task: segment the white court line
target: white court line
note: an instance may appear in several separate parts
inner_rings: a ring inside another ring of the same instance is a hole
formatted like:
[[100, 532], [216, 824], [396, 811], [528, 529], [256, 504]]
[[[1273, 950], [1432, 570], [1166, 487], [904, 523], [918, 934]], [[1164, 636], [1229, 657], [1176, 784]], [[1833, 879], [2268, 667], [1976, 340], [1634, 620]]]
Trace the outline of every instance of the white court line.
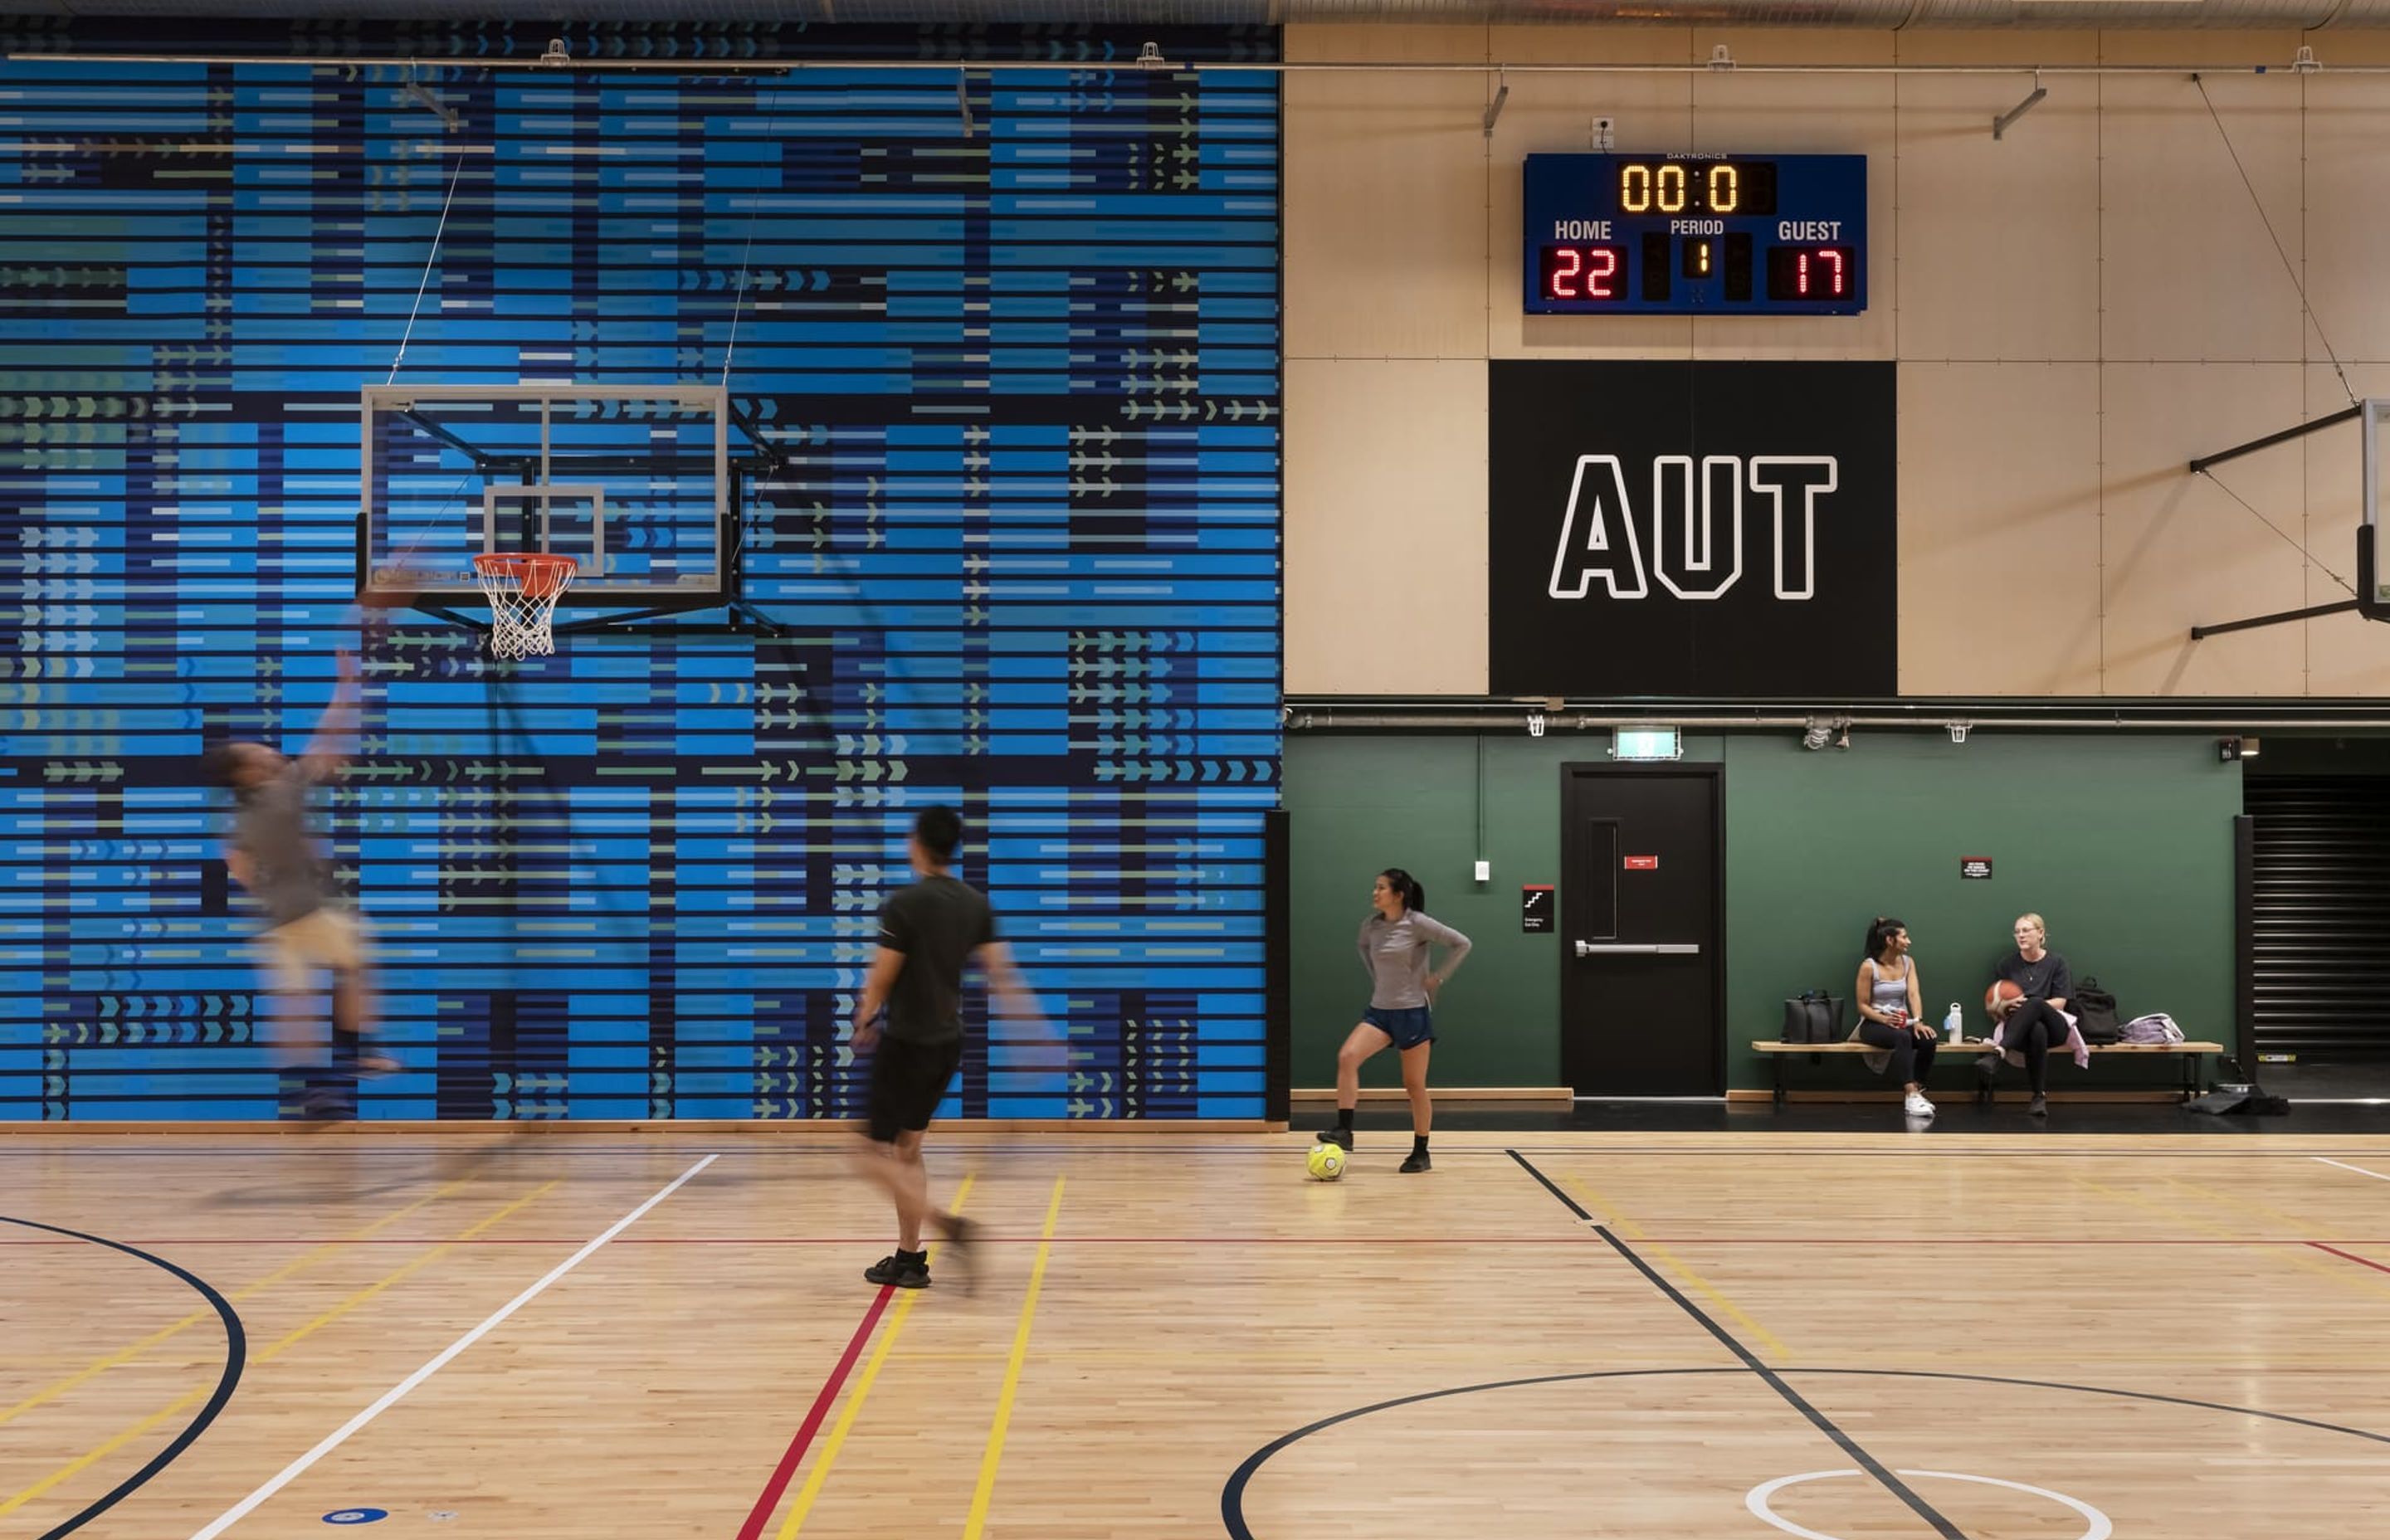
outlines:
[[2380, 1180], [2390, 1181], [2390, 1176], [2363, 1168], [2323, 1157], [2312, 1157], [2322, 1163]]
[[490, 1331], [720, 1158], [718, 1153], [707, 1155], [471, 1329], [225, 1513], [194, 1534], [191, 1540], [214, 1540]]

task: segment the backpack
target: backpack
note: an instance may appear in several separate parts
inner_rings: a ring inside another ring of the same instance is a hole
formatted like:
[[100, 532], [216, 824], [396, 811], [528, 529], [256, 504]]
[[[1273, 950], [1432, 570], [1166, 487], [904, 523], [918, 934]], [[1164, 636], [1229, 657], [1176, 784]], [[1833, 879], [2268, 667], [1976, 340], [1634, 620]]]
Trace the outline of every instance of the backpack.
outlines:
[[2088, 1044], [2111, 1044], [2125, 1040], [2117, 1013], [2117, 1004], [2114, 995], [2101, 987], [2096, 978], [2087, 977], [2076, 983], [2067, 1007], [2076, 1018], [2078, 1031]]
[[1788, 1043], [1826, 1044], [1839, 1040], [1843, 1001], [1819, 988], [1785, 1000], [1781, 1040]]
[[2118, 1040], [2126, 1044], [2154, 1045], [2178, 1044], [2185, 1041], [2185, 1034], [2170, 1017], [2163, 1013], [2152, 1013], [2135, 1019], [2124, 1024], [2120, 1031]]

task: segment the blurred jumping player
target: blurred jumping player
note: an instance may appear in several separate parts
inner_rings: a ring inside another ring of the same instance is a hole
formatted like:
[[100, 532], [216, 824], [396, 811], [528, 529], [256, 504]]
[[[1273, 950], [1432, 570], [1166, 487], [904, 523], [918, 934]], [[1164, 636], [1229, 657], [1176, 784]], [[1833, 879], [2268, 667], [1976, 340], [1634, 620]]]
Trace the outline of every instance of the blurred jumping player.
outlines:
[[297, 1021], [296, 998], [309, 992], [319, 969], [330, 974], [332, 1010], [329, 1060], [309, 1068], [302, 1113], [315, 1120], [353, 1115], [355, 1078], [395, 1071], [396, 1061], [367, 1046], [371, 1001], [363, 926], [339, 895], [313, 829], [307, 802], [315, 786], [335, 776], [345, 763], [358, 721], [358, 678], [353, 658], [341, 654], [334, 696], [302, 754], [295, 760], [259, 741], [237, 741], [215, 746], [206, 756], [207, 779], [233, 790], [237, 808], [224, 854], [228, 871], [263, 910], [267, 923], [259, 939], [269, 993], [275, 997], [270, 1043], [284, 1063], [306, 1062], [301, 1046], [313, 1041]]

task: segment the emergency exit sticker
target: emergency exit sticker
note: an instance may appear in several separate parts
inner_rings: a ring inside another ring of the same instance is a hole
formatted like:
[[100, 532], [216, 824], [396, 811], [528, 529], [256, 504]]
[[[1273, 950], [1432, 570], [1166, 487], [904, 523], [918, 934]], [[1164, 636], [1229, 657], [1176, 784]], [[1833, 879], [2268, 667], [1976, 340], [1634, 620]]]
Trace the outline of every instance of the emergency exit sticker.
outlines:
[[1624, 869], [1633, 871], [1650, 871], [1659, 869], [1660, 858], [1657, 854], [1625, 855], [1623, 862]]

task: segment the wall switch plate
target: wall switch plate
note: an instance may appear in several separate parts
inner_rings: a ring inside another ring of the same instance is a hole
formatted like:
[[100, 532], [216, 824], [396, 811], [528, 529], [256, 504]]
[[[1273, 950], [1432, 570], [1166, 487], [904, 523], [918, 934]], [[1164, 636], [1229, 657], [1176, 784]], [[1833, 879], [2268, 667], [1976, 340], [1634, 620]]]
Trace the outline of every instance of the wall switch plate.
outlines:
[[1491, 863], [1486, 860], [1477, 860], [1474, 865], [1474, 881], [1483, 882], [1490, 880], [1491, 873]]

